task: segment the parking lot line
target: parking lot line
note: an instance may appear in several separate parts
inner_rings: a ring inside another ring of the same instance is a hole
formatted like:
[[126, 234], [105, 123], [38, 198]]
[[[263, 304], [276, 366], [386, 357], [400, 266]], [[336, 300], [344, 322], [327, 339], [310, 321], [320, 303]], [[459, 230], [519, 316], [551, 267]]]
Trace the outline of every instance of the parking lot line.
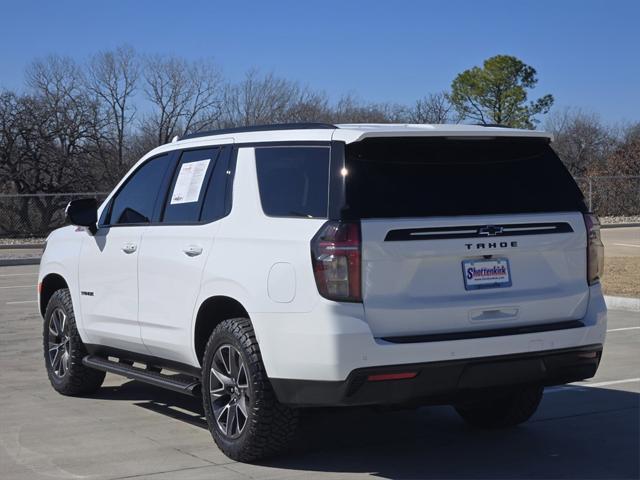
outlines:
[[624, 331], [631, 330], [640, 329], [640, 325], [639, 327], [628, 327], [618, 328], [607, 330], [607, 333], [612, 332]]
[[586, 391], [590, 388], [595, 388], [608, 386], [613, 385], [632, 383], [640, 382], [640, 378], [631, 378], [627, 379], [617, 380], [598, 382], [594, 383], [584, 383], [580, 382], [556, 386], [545, 389], [545, 394], [549, 394], [561, 392], [566, 391], [574, 391], [572, 392], [581, 391]]
[[21, 288], [34, 288], [38, 285], [20, 285], [16, 286], [4, 286], [0, 287], [0, 289], [4, 289]]
[[0, 274], [0, 277], [4, 277], [23, 276], [37, 276], [38, 274], [38, 272], [35, 272], [31, 273], [25, 273], [7, 274]]
[[37, 300], [29, 300], [25, 301], [11, 301], [5, 303], [8, 305], [20, 304], [37, 303]]
[[592, 383], [581, 383], [576, 385], [582, 387], [600, 387], [619, 384], [632, 383], [640, 382], [640, 378], [630, 378], [626, 379], [607, 381]]
[[615, 243], [612, 245], [620, 246], [631, 247], [640, 248], [640, 245], [633, 244], [619, 243]]

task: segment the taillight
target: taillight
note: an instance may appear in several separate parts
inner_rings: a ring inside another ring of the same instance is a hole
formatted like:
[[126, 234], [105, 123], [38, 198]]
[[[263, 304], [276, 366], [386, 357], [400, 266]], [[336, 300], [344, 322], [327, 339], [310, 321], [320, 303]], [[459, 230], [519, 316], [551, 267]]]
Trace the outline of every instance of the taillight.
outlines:
[[311, 248], [312, 264], [319, 293], [324, 297], [331, 300], [358, 302], [362, 302], [361, 285], [361, 240], [359, 223], [351, 223], [330, 221], [325, 223], [311, 241]]
[[596, 283], [602, 277], [604, 268], [604, 246], [601, 240], [600, 233], [600, 224], [596, 215], [588, 213], [583, 215], [587, 232], [587, 280], [589, 285]]
[[367, 378], [368, 381], [384, 381], [393, 380], [412, 379], [417, 376], [417, 372], [404, 372], [402, 373], [397, 373], [379, 374], [369, 375]]

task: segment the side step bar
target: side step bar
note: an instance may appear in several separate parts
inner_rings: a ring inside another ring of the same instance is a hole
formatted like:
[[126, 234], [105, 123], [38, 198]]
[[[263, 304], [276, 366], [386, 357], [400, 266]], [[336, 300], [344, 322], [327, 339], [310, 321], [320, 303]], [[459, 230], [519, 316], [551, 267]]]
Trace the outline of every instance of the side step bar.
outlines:
[[124, 363], [113, 361], [106, 358], [93, 355], [87, 355], [82, 360], [83, 365], [88, 367], [123, 376], [127, 378], [135, 380], [184, 394], [195, 396], [200, 395], [200, 381], [196, 378], [182, 374], [178, 374], [169, 376], [161, 373], [140, 368]]

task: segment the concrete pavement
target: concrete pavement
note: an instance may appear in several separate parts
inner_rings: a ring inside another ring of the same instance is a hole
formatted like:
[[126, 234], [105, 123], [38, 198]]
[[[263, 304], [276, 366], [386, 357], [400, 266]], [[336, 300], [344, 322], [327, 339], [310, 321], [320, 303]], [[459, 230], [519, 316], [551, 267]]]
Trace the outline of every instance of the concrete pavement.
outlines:
[[601, 229], [601, 236], [605, 247], [605, 256], [619, 257], [630, 256], [635, 257], [640, 256], [640, 227], [623, 227], [619, 228]]

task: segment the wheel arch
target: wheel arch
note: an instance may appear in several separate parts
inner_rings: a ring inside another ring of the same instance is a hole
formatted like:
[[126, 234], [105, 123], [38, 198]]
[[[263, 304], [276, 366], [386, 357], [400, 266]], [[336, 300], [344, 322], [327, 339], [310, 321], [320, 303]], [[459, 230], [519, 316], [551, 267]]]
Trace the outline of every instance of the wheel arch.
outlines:
[[198, 360], [202, 365], [202, 360], [207, 341], [215, 328], [223, 321], [232, 318], [244, 317], [251, 320], [247, 310], [237, 299], [224, 295], [217, 295], [208, 298], [201, 303], [196, 316], [193, 340], [193, 347]]
[[48, 303], [54, 293], [58, 290], [70, 287], [63, 276], [57, 273], [48, 273], [42, 280], [40, 284], [39, 306], [40, 314], [44, 317]]

